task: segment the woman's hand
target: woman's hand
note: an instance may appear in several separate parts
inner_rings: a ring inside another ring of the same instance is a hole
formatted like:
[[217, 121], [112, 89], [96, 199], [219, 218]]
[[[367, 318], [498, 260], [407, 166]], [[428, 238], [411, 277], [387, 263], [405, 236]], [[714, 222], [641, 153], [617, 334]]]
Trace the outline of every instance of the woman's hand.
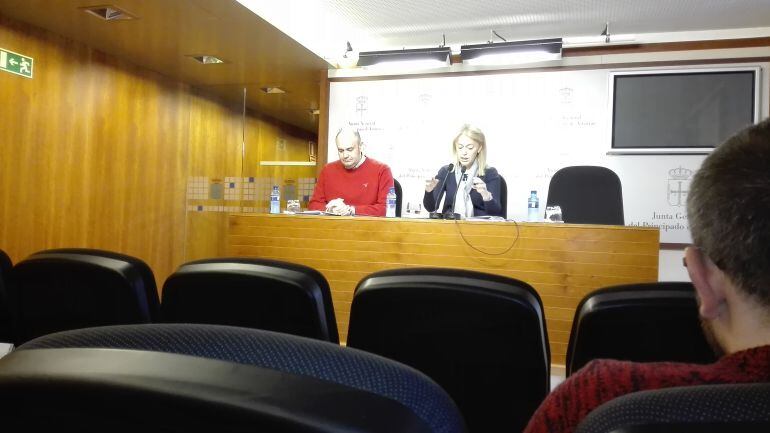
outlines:
[[486, 183], [482, 179], [478, 177], [473, 177], [473, 187], [481, 196], [484, 201], [489, 201], [493, 198], [491, 193], [487, 190]]
[[425, 182], [425, 191], [428, 192], [432, 192], [438, 184], [439, 180], [435, 178], [431, 178], [433, 179], [427, 179]]

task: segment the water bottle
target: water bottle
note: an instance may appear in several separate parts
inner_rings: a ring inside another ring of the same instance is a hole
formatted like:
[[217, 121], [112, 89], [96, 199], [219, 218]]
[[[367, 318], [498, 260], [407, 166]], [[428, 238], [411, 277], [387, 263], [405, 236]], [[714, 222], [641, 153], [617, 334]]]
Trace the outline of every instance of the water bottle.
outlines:
[[269, 214], [280, 214], [280, 193], [278, 185], [274, 185], [271, 192], [270, 197], [270, 209]]
[[394, 187], [391, 187], [386, 197], [386, 217], [391, 218], [396, 217], [396, 206], [397, 198]]
[[528, 221], [532, 222], [536, 222], [540, 221], [539, 202], [536, 191], [532, 189], [530, 196], [528, 200]]

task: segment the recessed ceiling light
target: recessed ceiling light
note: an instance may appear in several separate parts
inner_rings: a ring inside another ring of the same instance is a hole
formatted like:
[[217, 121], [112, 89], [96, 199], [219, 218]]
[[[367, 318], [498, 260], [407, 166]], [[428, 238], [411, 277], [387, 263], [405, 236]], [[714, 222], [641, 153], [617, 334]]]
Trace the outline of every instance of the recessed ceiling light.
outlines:
[[225, 61], [215, 56], [211, 55], [190, 55], [188, 56], [200, 63], [208, 65], [211, 64], [219, 64], [226, 63]]
[[129, 20], [136, 19], [137, 17], [117, 7], [110, 5], [101, 5], [99, 6], [95, 6], [81, 7], [80, 9], [87, 13], [106, 21]]
[[273, 94], [282, 94], [287, 93], [282, 89], [278, 87], [262, 87], [261, 89], [264, 93]]

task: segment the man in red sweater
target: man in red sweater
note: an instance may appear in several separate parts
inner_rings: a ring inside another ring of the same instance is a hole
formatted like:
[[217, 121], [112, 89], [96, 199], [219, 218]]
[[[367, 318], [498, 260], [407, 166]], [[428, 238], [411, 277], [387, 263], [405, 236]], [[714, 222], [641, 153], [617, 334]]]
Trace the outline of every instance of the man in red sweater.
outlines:
[[338, 215], [386, 216], [386, 197], [389, 191], [394, 185], [393, 177], [390, 168], [385, 164], [365, 156], [362, 151], [362, 142], [359, 132], [353, 129], [341, 128], [335, 138], [339, 160], [328, 164], [322, 169], [309, 204], [309, 209], [329, 212]]
[[584, 417], [599, 405], [621, 395], [641, 390], [704, 384], [770, 382], [770, 120], [766, 120], [741, 132], [716, 148], [705, 160], [692, 181], [687, 203], [689, 222], [694, 244], [685, 250], [685, 264], [696, 290], [704, 332], [721, 358], [712, 365], [696, 365], [677, 363], [640, 363], [605, 360], [592, 361], [554, 390], [534, 414], [526, 428], [525, 433], [572, 433]]

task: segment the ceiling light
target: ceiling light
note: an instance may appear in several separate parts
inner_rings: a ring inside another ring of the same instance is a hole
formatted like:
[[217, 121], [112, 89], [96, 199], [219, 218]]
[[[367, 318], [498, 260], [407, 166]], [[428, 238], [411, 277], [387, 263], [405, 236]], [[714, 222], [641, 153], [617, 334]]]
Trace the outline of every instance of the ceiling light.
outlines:
[[211, 55], [192, 55], [188, 57], [190, 57], [202, 64], [207, 64], [205, 65], [214, 64], [219, 64], [226, 63], [225, 61], [215, 56]]
[[464, 64], [477, 65], [500, 65], [532, 62], [561, 59], [562, 39], [560, 38], [549, 39], [507, 42], [470, 45], [465, 45], [461, 46], [461, 57]]
[[609, 42], [606, 42], [606, 35], [602, 34], [603, 35], [592, 36], [566, 37], [563, 42], [565, 48], [592, 47], [610, 45], [628, 45], [637, 43], [636, 36], [635, 34], [612, 34]]
[[346, 50], [342, 57], [337, 61], [337, 68], [356, 68], [359, 58], [358, 54], [354, 51], [349, 41], [348, 41], [346, 46]]
[[106, 21], [127, 20], [136, 19], [135, 16], [121, 9], [111, 5], [103, 5], [99, 6], [80, 7], [80, 9], [87, 13], [97, 17]]
[[264, 93], [271, 94], [282, 94], [286, 93], [286, 91], [278, 87], [262, 87], [261, 89]]
[[408, 49], [400, 50], [381, 51], [359, 52], [358, 66], [364, 66], [382, 68], [401, 68], [422, 69], [443, 67], [449, 65], [449, 60], [451, 52], [450, 47], [439, 47], [435, 48]]

